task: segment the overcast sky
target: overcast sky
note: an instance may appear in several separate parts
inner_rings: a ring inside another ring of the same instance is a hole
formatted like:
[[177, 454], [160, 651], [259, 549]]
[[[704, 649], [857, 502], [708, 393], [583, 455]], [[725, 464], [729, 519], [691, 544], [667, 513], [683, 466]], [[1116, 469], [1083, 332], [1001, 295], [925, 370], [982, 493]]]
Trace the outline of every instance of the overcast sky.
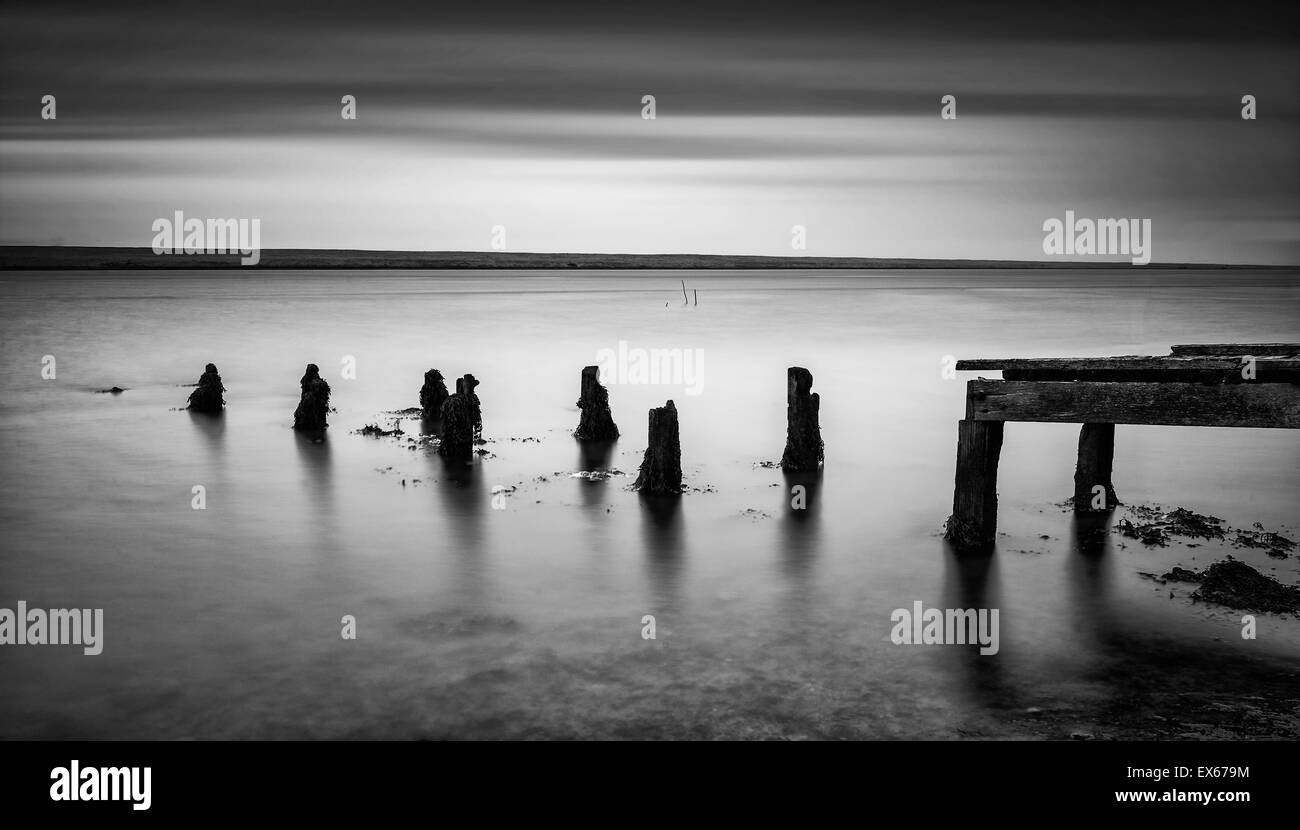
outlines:
[[[0, 11], [0, 243], [149, 246], [153, 220], [183, 209], [188, 216], [260, 218], [262, 247], [490, 250], [493, 226], [504, 225], [509, 250], [789, 254], [792, 225], [805, 226], [808, 255], [1042, 259], [1043, 221], [1072, 209], [1080, 216], [1150, 218], [1155, 261], [1300, 263], [1300, 69], [1296, 24], [1285, 4], [1190, 4], [1177, 20], [1133, 11], [1133, 3], [979, 3], [957, 15], [934, 3], [786, 5], [770, 12], [753, 3], [519, 4], [221, 2], [189, 14], [176, 3], [64, 4], [7, 2]], [[958, 119], [940, 119], [940, 97], [956, 95]], [[1243, 94], [1258, 98], [1258, 120], [1241, 120]], [[41, 120], [41, 96], [57, 97], [57, 121]], [[357, 97], [357, 120], [339, 117], [344, 93]], [[657, 119], [640, 117], [646, 94], [656, 96]]]

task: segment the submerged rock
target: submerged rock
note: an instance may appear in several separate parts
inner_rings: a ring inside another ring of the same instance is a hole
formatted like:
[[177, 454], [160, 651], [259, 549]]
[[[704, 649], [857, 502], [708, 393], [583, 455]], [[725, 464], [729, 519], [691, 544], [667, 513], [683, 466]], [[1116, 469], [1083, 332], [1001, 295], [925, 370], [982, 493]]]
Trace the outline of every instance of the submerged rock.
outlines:
[[199, 378], [196, 389], [190, 395], [187, 409], [202, 412], [220, 412], [224, 406], [223, 394], [225, 390], [216, 366], [212, 363], [208, 363], [203, 374]]
[[329, 410], [330, 386], [319, 376], [319, 367], [315, 364], [309, 364], [304, 375], [300, 381], [301, 391], [300, 402], [294, 414], [294, 430], [324, 430], [327, 426], [327, 414]]

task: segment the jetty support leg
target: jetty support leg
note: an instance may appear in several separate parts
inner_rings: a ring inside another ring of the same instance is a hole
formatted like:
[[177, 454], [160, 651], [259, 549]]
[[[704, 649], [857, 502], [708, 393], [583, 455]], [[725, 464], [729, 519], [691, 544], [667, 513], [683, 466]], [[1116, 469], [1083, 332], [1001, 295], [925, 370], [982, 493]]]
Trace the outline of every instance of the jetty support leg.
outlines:
[[959, 425], [953, 513], [948, 521], [945, 536], [960, 551], [976, 551], [990, 547], [995, 540], [997, 524], [997, 471], [1003, 439], [1004, 423], [1000, 421], [961, 420]]
[[[1078, 443], [1078, 456], [1074, 479], [1075, 487], [1073, 503], [1075, 512], [1086, 512], [1111, 510], [1120, 503], [1113, 487], [1112, 476], [1115, 425], [1110, 423], [1086, 423], [1082, 426]], [[1100, 505], [1099, 493], [1093, 489], [1099, 486], [1104, 488], [1104, 505]]]

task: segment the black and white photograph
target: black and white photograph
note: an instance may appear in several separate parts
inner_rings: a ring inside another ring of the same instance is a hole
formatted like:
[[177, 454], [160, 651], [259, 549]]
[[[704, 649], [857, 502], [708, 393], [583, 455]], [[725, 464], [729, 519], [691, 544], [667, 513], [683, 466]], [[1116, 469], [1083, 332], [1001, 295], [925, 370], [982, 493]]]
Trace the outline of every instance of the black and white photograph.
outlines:
[[[7, 0], [0, 7], [0, 739], [9, 744], [151, 742], [837, 741], [1061, 744], [1287, 742], [1300, 738], [1300, 32], [1292, 3], [938, 3], [257, 2], [100, 4]], [[1210, 783], [1132, 765], [1087, 796], [1107, 800], [1250, 801], [1246, 762], [1224, 757], [1227, 773]], [[118, 784], [66, 750], [62, 767], [37, 770], [47, 802], [118, 799], [149, 810], [144, 779]]]

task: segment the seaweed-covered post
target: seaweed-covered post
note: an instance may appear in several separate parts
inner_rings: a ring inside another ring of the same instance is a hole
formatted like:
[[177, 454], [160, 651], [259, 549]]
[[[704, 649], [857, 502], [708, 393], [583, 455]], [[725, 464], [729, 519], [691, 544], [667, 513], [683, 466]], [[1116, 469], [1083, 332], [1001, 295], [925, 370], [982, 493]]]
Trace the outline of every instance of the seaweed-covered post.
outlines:
[[1004, 421], [961, 420], [959, 428], [953, 513], [946, 524], [945, 536], [961, 553], [986, 549], [995, 542], [997, 521], [997, 473], [1003, 439]]
[[648, 434], [648, 445], [633, 489], [648, 493], [661, 494], [680, 494], [682, 482], [678, 416], [673, 400], [668, 400], [665, 406], [649, 409]]
[[[1115, 425], [1111, 423], [1084, 423], [1079, 436], [1073, 505], [1075, 512], [1103, 511], [1112, 509], [1120, 503], [1113, 486], [1112, 477]], [[1105, 505], [1094, 507], [1094, 501], [1100, 494], [1093, 491], [1098, 485], [1104, 489]]]
[[317, 364], [308, 364], [306, 371], [300, 382], [301, 390], [301, 399], [294, 416], [294, 430], [323, 431], [327, 426], [327, 414], [329, 406], [330, 388], [327, 382], [320, 377]]
[[422, 411], [422, 417], [427, 420], [435, 420], [439, 418], [442, 405], [447, 399], [449, 395], [443, 376], [438, 369], [429, 369], [424, 376], [424, 382], [420, 392], [420, 403]]
[[820, 468], [823, 462], [824, 445], [820, 436], [819, 417], [819, 394], [811, 392], [813, 377], [809, 370], [801, 367], [789, 367], [787, 374], [787, 440], [781, 463], [783, 469], [789, 471], [814, 471]]
[[465, 396], [468, 402], [473, 432], [473, 440], [477, 443], [481, 438], [482, 429], [481, 406], [480, 401], [474, 390], [481, 383], [471, 374], [467, 373], [461, 378], [457, 380], [457, 391]]
[[473, 390], [479, 383], [470, 373], [456, 380], [456, 393], [448, 397], [441, 406], [440, 413], [443, 426], [441, 439], [438, 449], [440, 455], [453, 458], [468, 458], [472, 456], [475, 442], [481, 434], [481, 413], [479, 401]]
[[573, 436], [579, 440], [611, 440], [619, 438], [619, 431], [613, 419], [608, 399], [608, 391], [598, 380], [599, 366], [587, 366], [582, 369], [580, 397], [576, 404], [580, 410], [580, 422]]
[[190, 395], [187, 408], [194, 411], [203, 412], [221, 412], [224, 406], [223, 394], [225, 390], [216, 366], [212, 363], [207, 363], [203, 375], [198, 379], [197, 388]]

